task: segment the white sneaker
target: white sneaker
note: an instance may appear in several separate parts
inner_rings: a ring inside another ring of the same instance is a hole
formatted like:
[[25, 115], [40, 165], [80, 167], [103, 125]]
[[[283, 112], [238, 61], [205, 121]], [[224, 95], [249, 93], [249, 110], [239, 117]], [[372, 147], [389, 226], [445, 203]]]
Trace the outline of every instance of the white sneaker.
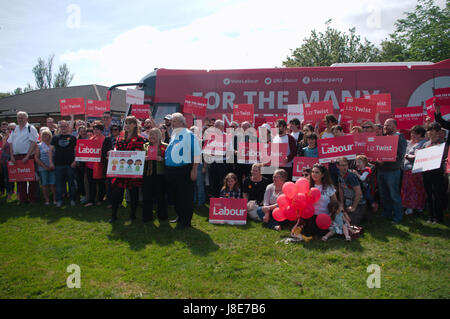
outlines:
[[409, 215], [413, 214], [413, 209], [411, 208], [407, 208], [405, 212], [405, 215]]
[[72, 207], [76, 206], [76, 202], [72, 200], [71, 199], [70, 204]]
[[56, 204], [56, 207], [60, 208], [62, 206], [62, 202], [60, 201], [59, 200]]

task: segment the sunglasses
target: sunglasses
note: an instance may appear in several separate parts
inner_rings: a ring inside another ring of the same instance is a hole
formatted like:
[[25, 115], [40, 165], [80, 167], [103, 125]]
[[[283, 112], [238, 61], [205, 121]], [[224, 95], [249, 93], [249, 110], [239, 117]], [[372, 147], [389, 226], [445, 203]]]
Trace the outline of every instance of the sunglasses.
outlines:
[[311, 175], [307, 173], [303, 173], [302, 176], [304, 177], [308, 177]]
[[120, 130], [116, 128], [112, 128], [114, 129], [111, 129], [111, 131], [118, 131]]
[[372, 127], [370, 126], [362, 126], [363, 129], [369, 129]]

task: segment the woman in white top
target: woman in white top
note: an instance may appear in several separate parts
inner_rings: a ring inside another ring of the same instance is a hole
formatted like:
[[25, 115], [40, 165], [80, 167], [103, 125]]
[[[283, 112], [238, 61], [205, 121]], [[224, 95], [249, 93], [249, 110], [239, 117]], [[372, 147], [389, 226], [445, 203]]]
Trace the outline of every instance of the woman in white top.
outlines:
[[311, 175], [311, 187], [314, 187], [320, 190], [321, 196], [319, 200], [313, 205], [315, 210], [314, 217], [304, 220], [304, 222], [302, 234], [308, 237], [314, 235], [324, 236], [328, 231], [328, 229], [323, 230], [318, 228], [316, 224], [316, 217], [321, 214], [329, 214], [328, 209], [328, 205], [332, 199], [333, 200], [338, 201], [336, 194], [336, 190], [333, 185], [327, 168], [320, 164], [314, 164]]

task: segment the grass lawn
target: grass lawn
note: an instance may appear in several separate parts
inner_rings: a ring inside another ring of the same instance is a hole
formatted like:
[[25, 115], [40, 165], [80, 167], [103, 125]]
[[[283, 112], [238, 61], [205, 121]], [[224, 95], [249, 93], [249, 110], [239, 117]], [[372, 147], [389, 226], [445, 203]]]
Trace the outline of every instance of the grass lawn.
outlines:
[[[113, 226], [107, 222], [111, 212], [105, 207], [85, 208], [81, 206], [60, 208], [35, 205], [18, 206], [15, 201], [8, 201], [3, 197], [0, 204], [0, 298], [263, 298], [448, 298], [450, 294], [450, 247], [449, 214], [444, 225], [427, 224], [422, 216], [405, 216], [403, 224], [394, 225], [373, 213], [365, 226], [364, 236], [348, 244], [341, 237], [324, 242], [317, 238], [307, 243], [290, 243], [278, 242], [289, 235], [289, 226], [278, 232], [263, 228], [261, 224], [251, 221], [244, 226], [213, 225], [208, 222], [208, 206], [195, 210], [192, 229], [175, 229], [174, 224], [154, 222], [142, 224], [140, 210], [136, 221], [127, 221], [128, 209], [119, 210], [119, 219]], [[381, 267], [381, 288], [368, 289], [366, 282], [369, 274], [366, 267], [375, 263]], [[81, 289], [69, 289], [66, 284], [68, 275], [67, 267], [72, 264], [79, 265], [81, 272]], [[176, 214], [170, 209], [169, 215], [172, 219]]]

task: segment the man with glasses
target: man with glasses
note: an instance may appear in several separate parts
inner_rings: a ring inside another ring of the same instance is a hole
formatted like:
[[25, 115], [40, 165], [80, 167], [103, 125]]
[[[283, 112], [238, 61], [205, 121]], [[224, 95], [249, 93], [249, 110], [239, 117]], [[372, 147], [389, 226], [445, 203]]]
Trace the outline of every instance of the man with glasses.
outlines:
[[57, 207], [61, 207], [63, 202], [63, 195], [65, 192], [67, 182], [69, 186], [70, 206], [76, 206], [75, 171], [76, 164], [75, 159], [76, 138], [71, 133], [71, 129], [68, 122], [62, 119], [59, 123], [60, 134], [53, 137], [51, 144], [55, 147], [54, 159], [56, 178], [56, 195]]

